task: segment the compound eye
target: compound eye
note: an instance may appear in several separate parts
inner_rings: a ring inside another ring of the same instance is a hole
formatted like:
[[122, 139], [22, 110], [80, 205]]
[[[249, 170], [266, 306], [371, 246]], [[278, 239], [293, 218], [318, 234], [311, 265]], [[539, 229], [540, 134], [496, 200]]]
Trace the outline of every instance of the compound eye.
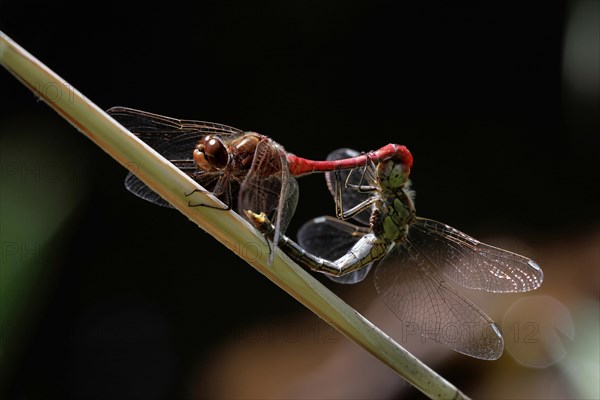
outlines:
[[203, 139], [204, 145], [204, 153], [208, 162], [215, 168], [220, 170], [226, 167], [229, 161], [229, 155], [226, 147], [222, 141], [218, 138], [214, 136], [209, 135]]

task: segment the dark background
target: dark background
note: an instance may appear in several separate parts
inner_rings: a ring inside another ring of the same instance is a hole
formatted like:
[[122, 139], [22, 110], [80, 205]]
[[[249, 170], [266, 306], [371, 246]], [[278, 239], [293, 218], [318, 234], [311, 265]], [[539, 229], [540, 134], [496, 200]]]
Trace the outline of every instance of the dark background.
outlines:
[[[581, 95], [565, 76], [565, 34], [571, 3], [425, 2], [279, 2], [115, 3], [1, 1], [0, 29], [102, 108], [121, 105], [175, 117], [219, 122], [270, 136], [295, 154], [318, 159], [337, 147], [371, 150], [390, 142], [405, 144], [416, 159], [412, 175], [420, 215], [441, 220], [476, 236], [497, 233], [541, 241], [594, 228], [598, 224], [597, 165], [597, 97]], [[29, 189], [21, 200], [37, 212], [21, 223], [32, 229], [44, 224], [44, 216], [64, 213], [49, 237], [40, 242], [39, 272], [11, 317], [3, 317], [3, 340], [11, 361], [4, 373], [7, 398], [186, 398], [192, 378], [213, 346], [248, 322], [301, 312], [303, 307], [176, 212], [141, 201], [123, 189], [124, 169], [85, 138], [5, 71], [0, 71], [0, 120], [4, 150], [16, 159], [23, 154], [60, 160], [65, 179], [49, 189], [31, 176], [3, 177]], [[300, 202], [289, 232], [293, 233], [306, 219], [333, 212], [333, 204], [320, 176], [300, 179]], [[52, 203], [47, 199], [66, 187], [68, 193]]]

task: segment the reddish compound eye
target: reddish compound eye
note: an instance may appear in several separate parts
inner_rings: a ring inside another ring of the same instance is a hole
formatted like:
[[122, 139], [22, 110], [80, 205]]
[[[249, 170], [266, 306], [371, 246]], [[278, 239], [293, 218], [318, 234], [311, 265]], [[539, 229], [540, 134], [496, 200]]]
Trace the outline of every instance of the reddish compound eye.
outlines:
[[207, 160], [213, 167], [220, 170], [226, 167], [229, 161], [229, 154], [226, 147], [220, 139], [214, 136], [210, 135], [203, 138], [204, 146], [204, 153]]

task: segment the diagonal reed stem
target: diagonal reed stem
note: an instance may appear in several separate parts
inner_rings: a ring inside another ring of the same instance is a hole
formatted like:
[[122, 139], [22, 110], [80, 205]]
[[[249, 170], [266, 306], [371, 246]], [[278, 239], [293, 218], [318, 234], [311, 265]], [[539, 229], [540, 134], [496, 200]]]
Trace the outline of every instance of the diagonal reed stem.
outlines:
[[274, 262], [269, 266], [267, 262], [269, 251], [262, 236], [236, 213], [202, 207], [189, 207], [188, 202], [218, 205], [218, 201], [209, 194], [197, 192], [190, 197], [184, 195], [195, 189], [203, 190], [200, 186], [120, 125], [87, 98], [0, 31], [0, 63], [19, 80], [80, 131], [121, 164], [136, 174], [143, 182], [169, 202], [183, 214], [320, 317], [394, 370], [431, 399], [468, 399], [463, 393], [395, 342], [374, 325], [321, 284], [277, 249]]

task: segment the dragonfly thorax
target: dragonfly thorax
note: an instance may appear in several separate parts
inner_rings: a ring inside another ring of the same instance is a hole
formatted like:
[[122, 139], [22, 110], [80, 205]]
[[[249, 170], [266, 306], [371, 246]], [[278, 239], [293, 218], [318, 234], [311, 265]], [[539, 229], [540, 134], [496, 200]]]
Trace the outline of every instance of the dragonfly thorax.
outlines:
[[245, 171], [249, 170], [253, 163], [258, 144], [266, 138], [264, 136], [254, 132], [249, 132], [236, 139], [232, 140], [230, 152], [234, 154], [233, 158], [236, 162], [234, 169], [241, 171]]
[[396, 195], [389, 197], [380, 196], [379, 200], [376, 205], [370, 220], [372, 228], [379, 237], [391, 242], [397, 242], [403, 240], [408, 233], [409, 226], [413, 223], [416, 217], [416, 213], [412, 199], [412, 191], [407, 188], [399, 191]]

